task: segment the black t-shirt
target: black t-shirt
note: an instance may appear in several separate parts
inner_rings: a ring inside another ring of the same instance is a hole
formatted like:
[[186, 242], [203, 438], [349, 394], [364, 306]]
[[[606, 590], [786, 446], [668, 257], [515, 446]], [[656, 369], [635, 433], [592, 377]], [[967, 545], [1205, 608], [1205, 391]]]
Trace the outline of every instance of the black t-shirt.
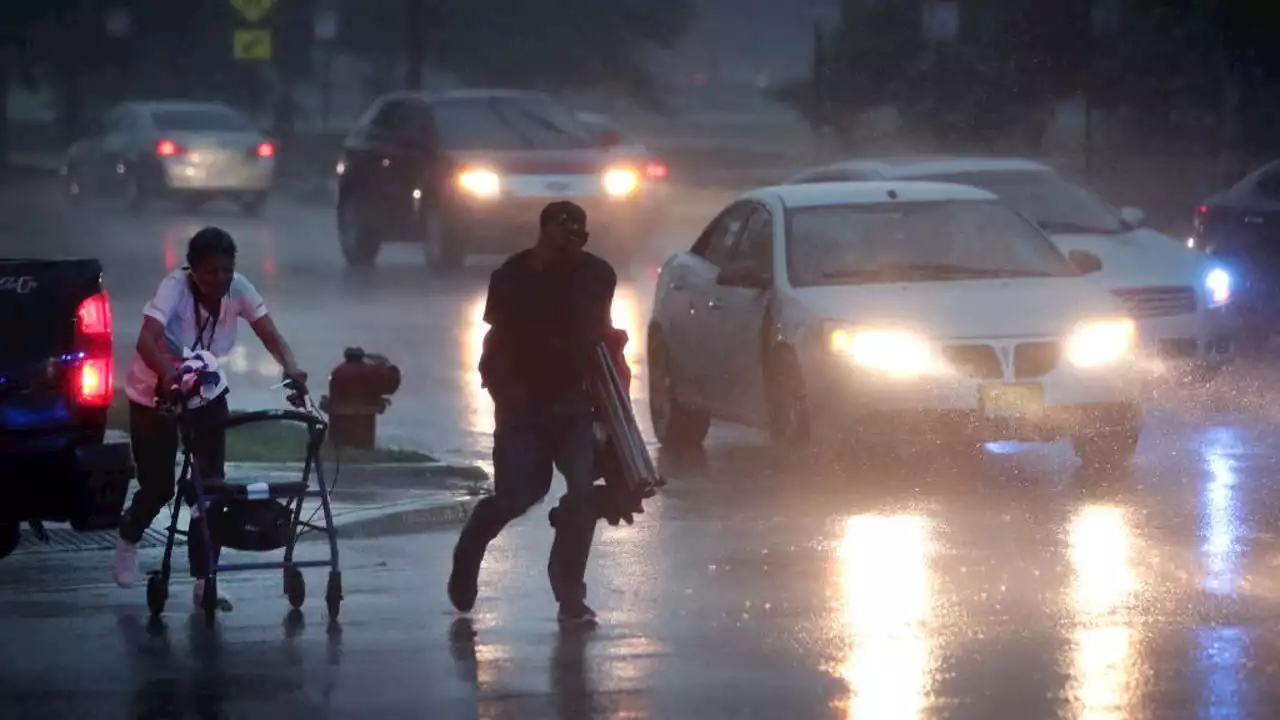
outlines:
[[539, 270], [533, 266], [531, 249], [512, 255], [491, 277], [483, 320], [492, 327], [480, 370], [496, 401], [544, 403], [581, 393], [597, 346], [611, 326], [611, 307], [617, 281], [616, 273], [606, 261], [588, 252], [579, 252], [564, 261], [552, 263]]

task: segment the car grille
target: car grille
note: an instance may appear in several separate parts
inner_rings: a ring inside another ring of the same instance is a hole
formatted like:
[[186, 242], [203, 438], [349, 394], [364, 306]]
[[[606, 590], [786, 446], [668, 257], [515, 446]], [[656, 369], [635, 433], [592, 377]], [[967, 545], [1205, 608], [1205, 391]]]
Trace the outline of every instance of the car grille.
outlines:
[[1174, 287], [1130, 288], [1115, 290], [1114, 294], [1122, 300], [1133, 317], [1139, 318], [1165, 317], [1190, 314], [1196, 312], [1196, 301], [1194, 289], [1186, 286]]
[[1061, 345], [1056, 342], [1030, 342], [1017, 345], [1014, 352], [1014, 376], [1019, 379], [1040, 377], [1049, 373], [1056, 367], [1061, 356]]
[[975, 379], [999, 379], [1003, 377], [1003, 368], [994, 348], [988, 345], [955, 345], [943, 348], [943, 357], [959, 372]]

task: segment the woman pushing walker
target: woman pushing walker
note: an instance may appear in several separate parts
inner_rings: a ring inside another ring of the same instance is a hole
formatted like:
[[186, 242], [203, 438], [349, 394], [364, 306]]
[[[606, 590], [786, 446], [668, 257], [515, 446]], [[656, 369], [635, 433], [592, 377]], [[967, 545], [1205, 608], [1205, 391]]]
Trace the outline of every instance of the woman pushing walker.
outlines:
[[[183, 351], [207, 351], [217, 357], [225, 357], [235, 348], [238, 319], [246, 320], [269, 353], [283, 368], [283, 377], [304, 392], [307, 374], [298, 368], [294, 355], [269, 316], [264, 300], [248, 279], [236, 272], [236, 246], [231, 236], [221, 228], [209, 227], [199, 231], [189, 240], [186, 265], [163, 278], [154, 297], [144, 307], [144, 320], [126, 382], [125, 393], [129, 401], [129, 428], [139, 487], [122, 517], [113, 568], [116, 582], [122, 587], [131, 587], [137, 570], [137, 543], [159, 513], [175, 495], [175, 464], [179, 447], [178, 418], [157, 407], [157, 396], [178, 384]], [[190, 431], [191, 450], [206, 482], [215, 483], [224, 477], [226, 420], [229, 412], [225, 393], [185, 414]], [[193, 509], [188, 537], [188, 556], [195, 585], [193, 597], [197, 609], [200, 605], [210, 556], [198, 523], [204, 522]], [[218, 609], [231, 610], [231, 602], [219, 589]], [[190, 507], [194, 499], [183, 497]]]

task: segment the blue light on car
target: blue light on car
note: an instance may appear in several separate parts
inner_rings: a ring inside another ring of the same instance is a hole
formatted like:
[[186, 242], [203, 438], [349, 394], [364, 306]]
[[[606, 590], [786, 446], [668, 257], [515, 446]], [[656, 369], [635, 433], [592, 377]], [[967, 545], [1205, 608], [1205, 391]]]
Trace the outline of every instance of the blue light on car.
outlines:
[[1205, 284], [1206, 296], [1210, 307], [1218, 307], [1224, 305], [1231, 299], [1231, 276], [1227, 271], [1221, 268], [1215, 268], [1206, 275]]

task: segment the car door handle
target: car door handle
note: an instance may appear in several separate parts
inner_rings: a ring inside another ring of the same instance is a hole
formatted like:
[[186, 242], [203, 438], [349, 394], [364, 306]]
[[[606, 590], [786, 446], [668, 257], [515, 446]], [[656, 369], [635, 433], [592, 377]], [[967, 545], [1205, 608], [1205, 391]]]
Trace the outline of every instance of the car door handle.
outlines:
[[717, 298], [713, 298], [708, 301], [707, 306], [710, 310], [719, 310], [723, 307], [721, 303]]
[[685, 286], [681, 283], [677, 282], [673, 282], [669, 284], [669, 290], [679, 292], [684, 290]]

